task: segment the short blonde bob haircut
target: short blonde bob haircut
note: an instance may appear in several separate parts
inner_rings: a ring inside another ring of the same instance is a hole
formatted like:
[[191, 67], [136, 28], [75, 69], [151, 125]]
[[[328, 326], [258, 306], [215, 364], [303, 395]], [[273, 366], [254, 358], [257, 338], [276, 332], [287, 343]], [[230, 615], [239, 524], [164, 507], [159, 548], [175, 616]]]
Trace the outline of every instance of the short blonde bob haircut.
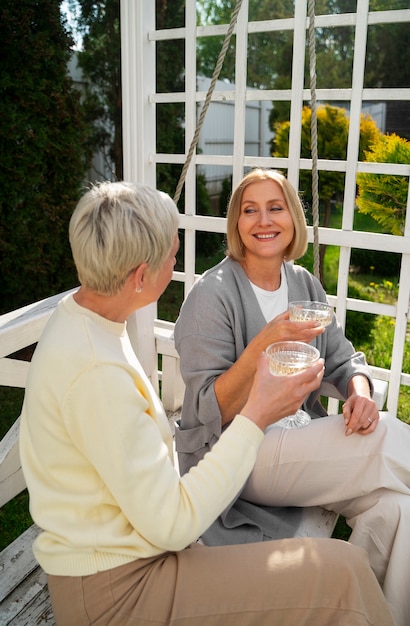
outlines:
[[281, 188], [284, 196], [294, 224], [294, 235], [285, 255], [285, 259], [288, 261], [297, 259], [303, 256], [306, 251], [308, 241], [305, 215], [302, 203], [297, 192], [284, 175], [277, 171], [271, 169], [255, 168], [248, 172], [236, 187], [232, 194], [228, 205], [227, 218], [227, 249], [226, 254], [234, 260], [240, 262], [244, 260], [244, 247], [238, 231], [238, 223], [241, 212], [242, 197], [245, 189], [251, 184], [267, 180], [271, 180], [278, 184]]
[[154, 275], [158, 272], [172, 248], [179, 221], [179, 215], [176, 205], [168, 195], [144, 185], [124, 182], [104, 182], [95, 185], [85, 193], [78, 203], [70, 220], [69, 231], [70, 244], [80, 283], [87, 288], [104, 295], [114, 295], [122, 288], [129, 274], [141, 264], [146, 262]]

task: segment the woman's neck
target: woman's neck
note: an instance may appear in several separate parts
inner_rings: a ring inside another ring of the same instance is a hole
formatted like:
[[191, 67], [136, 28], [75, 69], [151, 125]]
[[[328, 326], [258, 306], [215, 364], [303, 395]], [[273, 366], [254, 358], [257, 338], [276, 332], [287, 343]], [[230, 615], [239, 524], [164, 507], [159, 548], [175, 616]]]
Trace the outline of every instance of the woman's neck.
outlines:
[[249, 259], [247, 258], [240, 263], [249, 280], [255, 285], [267, 291], [275, 291], [280, 287], [281, 281], [281, 275], [282, 259], [270, 259], [263, 262], [259, 260], [254, 263]]
[[88, 309], [111, 321], [123, 323], [133, 311], [136, 308], [132, 306], [130, 311], [126, 305], [126, 300], [123, 293], [119, 293], [112, 296], [101, 295], [92, 290], [82, 287], [73, 296], [75, 301], [81, 306]]

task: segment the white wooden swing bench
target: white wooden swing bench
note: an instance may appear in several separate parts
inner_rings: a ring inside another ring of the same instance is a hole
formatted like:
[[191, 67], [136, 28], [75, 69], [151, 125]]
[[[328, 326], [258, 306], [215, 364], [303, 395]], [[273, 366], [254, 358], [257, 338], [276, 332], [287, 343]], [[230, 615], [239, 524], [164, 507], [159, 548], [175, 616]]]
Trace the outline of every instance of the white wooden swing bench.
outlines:
[[[33, 626], [39, 624], [54, 626], [55, 622], [52, 611], [46, 583], [46, 576], [34, 558], [31, 546], [40, 529], [34, 524], [24, 532], [0, 553], [0, 626]], [[37, 342], [50, 315], [63, 293], [0, 317], [0, 385], [24, 388], [30, 363], [6, 357]], [[172, 421], [178, 414], [182, 400], [184, 387], [179, 371], [179, 360], [172, 338], [173, 324], [156, 321], [151, 333], [153, 346], [157, 354], [162, 355], [161, 394], [164, 405]], [[0, 443], [0, 507], [26, 489], [18, 452], [18, 436], [19, 424], [17, 420]], [[336, 515], [319, 507], [305, 508], [301, 523], [295, 536], [331, 537], [337, 519]], [[387, 392], [387, 383], [376, 380], [376, 398], [379, 408], [383, 407]]]

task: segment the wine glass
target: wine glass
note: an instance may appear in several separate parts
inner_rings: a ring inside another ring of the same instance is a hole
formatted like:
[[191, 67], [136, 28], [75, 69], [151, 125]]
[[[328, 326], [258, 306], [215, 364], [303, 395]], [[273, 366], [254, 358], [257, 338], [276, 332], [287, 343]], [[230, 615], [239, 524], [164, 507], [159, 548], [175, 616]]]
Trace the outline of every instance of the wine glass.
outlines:
[[326, 327], [332, 322], [333, 316], [333, 308], [328, 303], [317, 301], [293, 301], [289, 303], [289, 319], [292, 321], [302, 322], [303, 321], [318, 321], [322, 327]]
[[[314, 347], [303, 342], [293, 341], [282, 341], [271, 344], [266, 348], [266, 352], [268, 359], [270, 372], [274, 375], [290, 375], [306, 369], [313, 364], [319, 359], [320, 355], [319, 351]], [[298, 428], [306, 426], [310, 423], [311, 419], [308, 413], [302, 409], [298, 409], [295, 414], [286, 417], [278, 421], [277, 424], [286, 428]]]

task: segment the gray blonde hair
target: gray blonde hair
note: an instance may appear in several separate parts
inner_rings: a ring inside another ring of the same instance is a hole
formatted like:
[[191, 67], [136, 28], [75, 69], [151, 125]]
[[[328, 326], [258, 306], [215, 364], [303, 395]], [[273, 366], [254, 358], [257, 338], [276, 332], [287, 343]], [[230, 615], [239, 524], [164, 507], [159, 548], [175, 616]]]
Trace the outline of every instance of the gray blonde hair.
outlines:
[[80, 199], [70, 220], [69, 231], [70, 244], [80, 283], [84, 286], [104, 295], [113, 295], [121, 289], [131, 271], [143, 263], [147, 263], [154, 274], [159, 270], [171, 250], [179, 222], [179, 215], [176, 205], [168, 195], [144, 185], [124, 182], [104, 182], [95, 185]]
[[305, 215], [302, 203], [297, 192], [284, 175], [277, 171], [271, 169], [255, 168], [246, 174], [232, 193], [228, 206], [227, 217], [227, 255], [233, 259], [240, 262], [244, 259], [244, 247], [238, 231], [238, 223], [241, 212], [242, 197], [245, 189], [251, 184], [267, 180], [271, 180], [278, 184], [282, 190], [294, 224], [294, 236], [286, 252], [285, 257], [288, 260], [294, 260], [303, 256], [306, 251], [308, 241]]

